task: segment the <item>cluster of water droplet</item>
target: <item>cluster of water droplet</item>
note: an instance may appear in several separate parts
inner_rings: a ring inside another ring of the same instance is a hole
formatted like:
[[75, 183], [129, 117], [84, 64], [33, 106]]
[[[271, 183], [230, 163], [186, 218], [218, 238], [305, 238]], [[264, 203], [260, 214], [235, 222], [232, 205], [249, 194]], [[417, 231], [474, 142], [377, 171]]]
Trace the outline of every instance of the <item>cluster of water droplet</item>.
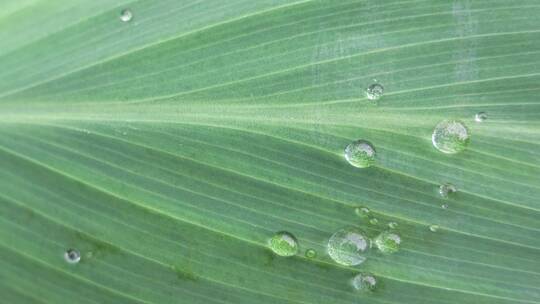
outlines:
[[[361, 264], [367, 259], [367, 255], [373, 244], [381, 253], [390, 254], [398, 252], [402, 241], [400, 236], [395, 230], [399, 225], [395, 222], [388, 222], [388, 230], [379, 233], [372, 241], [362, 229], [350, 226], [340, 229], [330, 236], [327, 245], [327, 252], [329, 257], [338, 264], [346, 266], [353, 266]], [[457, 120], [443, 120], [435, 126], [432, 135], [433, 146], [439, 151], [448, 154], [454, 154], [465, 150], [470, 140], [469, 130], [463, 123]], [[349, 164], [358, 168], [366, 168], [371, 166], [375, 163], [376, 151], [373, 145], [367, 140], [360, 139], [352, 142], [345, 148], [344, 155]], [[299, 242], [291, 233], [282, 231], [273, 235], [268, 241], [268, 247], [277, 255], [285, 257], [297, 256], [299, 249]], [[352, 286], [359, 291], [374, 291], [378, 280], [370, 273], [359, 273], [352, 280]], [[379, 100], [384, 95], [384, 87], [380, 84], [375, 82], [365, 89], [366, 98], [373, 101]], [[354, 212], [360, 217], [365, 219], [372, 225], [378, 225], [378, 219], [373, 216], [367, 207], [357, 207]], [[64, 258], [67, 263], [76, 264], [81, 260], [81, 253], [76, 249], [67, 249], [64, 254]], [[454, 185], [448, 183], [439, 186], [439, 194], [444, 198], [457, 191]], [[131, 9], [123, 9], [120, 14], [120, 20], [127, 23], [134, 18]], [[314, 249], [310, 248], [305, 250], [304, 256], [309, 259], [317, 258], [317, 253]], [[487, 113], [480, 112], [475, 115], [475, 121], [481, 123], [487, 119]], [[429, 231], [436, 232], [440, 228], [437, 224], [429, 225]], [[443, 204], [442, 208], [447, 209], [449, 204]]]

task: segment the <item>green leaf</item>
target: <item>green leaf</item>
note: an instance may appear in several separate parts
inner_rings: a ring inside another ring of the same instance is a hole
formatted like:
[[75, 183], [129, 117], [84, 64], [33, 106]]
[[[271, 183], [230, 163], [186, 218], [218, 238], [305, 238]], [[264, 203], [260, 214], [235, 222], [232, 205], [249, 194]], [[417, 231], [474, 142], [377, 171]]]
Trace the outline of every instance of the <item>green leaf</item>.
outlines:
[[[3, 0], [0, 4], [0, 293], [4, 303], [443, 303], [540, 303], [540, 5], [539, 1], [407, 0], [320, 1], [298, 0], [157, 1], [145, 0]], [[400, 235], [399, 251], [386, 255], [371, 247], [365, 263], [349, 267], [335, 263], [325, 251], [329, 237], [341, 228], [355, 226], [372, 238], [386, 230], [389, 222], [398, 223], [393, 232]], [[463, 122], [471, 136], [463, 152], [443, 154], [430, 141], [435, 126], [443, 120]], [[376, 158], [369, 168], [356, 168], [346, 161], [343, 150], [358, 139], [372, 144]], [[289, 232], [298, 243], [298, 254], [286, 258], [270, 251], [269, 241], [277, 232]], [[373, 275], [377, 282], [374, 291], [355, 291], [350, 280], [359, 273]], [[63, 254], [71, 249], [81, 253], [79, 263], [67, 263]], [[366, 89], [375, 84], [383, 86], [383, 95], [367, 98]], [[439, 185], [452, 184], [458, 190], [441, 197]], [[372, 210], [366, 218], [357, 216], [354, 209], [361, 206]], [[119, 16], [127, 8], [134, 18], [124, 23]], [[486, 112], [486, 121], [475, 122], [475, 113]]]

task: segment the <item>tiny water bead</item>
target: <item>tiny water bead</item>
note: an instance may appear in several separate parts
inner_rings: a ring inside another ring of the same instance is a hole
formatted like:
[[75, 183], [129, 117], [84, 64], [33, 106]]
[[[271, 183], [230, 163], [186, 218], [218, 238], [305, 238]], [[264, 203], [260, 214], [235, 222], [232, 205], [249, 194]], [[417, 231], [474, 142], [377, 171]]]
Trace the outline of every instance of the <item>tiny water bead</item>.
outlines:
[[305, 256], [308, 258], [315, 258], [317, 255], [316, 251], [313, 249], [307, 249], [305, 253]]
[[65, 251], [64, 256], [65, 261], [71, 264], [75, 264], [79, 262], [81, 258], [81, 255], [79, 251], [75, 249], [69, 249]]
[[373, 225], [377, 225], [379, 221], [378, 220], [377, 218], [371, 218], [369, 221], [369, 223]]
[[441, 207], [443, 209], [448, 209], [449, 207], [449, 205], [445, 203], [446, 204], [442, 204]]
[[377, 282], [376, 278], [373, 275], [365, 273], [361, 273], [357, 275], [352, 279], [352, 284], [355, 289], [359, 291], [371, 291], [375, 290]]
[[439, 226], [435, 224], [429, 226], [429, 230], [433, 232], [437, 232], [439, 228]]
[[366, 260], [365, 254], [370, 246], [370, 241], [364, 233], [364, 232], [357, 228], [353, 227], [347, 227], [338, 231], [331, 236], [328, 242], [327, 251], [329, 255], [336, 263], [347, 266], [352, 266], [360, 264]]
[[389, 222], [388, 225], [389, 228], [392, 229], [396, 229], [398, 226], [399, 225], [395, 222]]
[[375, 238], [374, 242], [376, 246], [381, 252], [386, 253], [394, 253], [398, 251], [401, 243], [401, 239], [399, 235], [395, 233], [386, 231], [380, 234]]
[[381, 98], [384, 92], [384, 88], [381, 84], [377, 83], [374, 83], [367, 87], [366, 91], [366, 95], [369, 100], [377, 100]]
[[298, 250], [298, 243], [295, 237], [291, 234], [287, 232], [277, 232], [269, 241], [269, 246], [272, 251], [276, 254], [280, 256], [292, 256], [297, 254]]
[[458, 121], [454, 120], [445, 120], [436, 125], [432, 135], [432, 142], [435, 148], [440, 151], [447, 154], [454, 154], [463, 151], [467, 146], [470, 140], [470, 136], [468, 130], [464, 124]]
[[120, 20], [124, 22], [128, 22], [132, 20], [133, 16], [133, 14], [130, 9], [125, 9], [121, 11], [120, 16]]
[[348, 162], [353, 166], [359, 168], [365, 168], [371, 166], [375, 161], [375, 156], [376, 152], [372, 145], [368, 141], [362, 140], [358, 140], [349, 144], [345, 149], [345, 157]]
[[457, 189], [453, 184], [447, 183], [439, 186], [439, 193], [443, 198], [447, 198], [449, 195], [450, 194], [457, 192]]
[[370, 211], [369, 208], [365, 207], [356, 207], [355, 210], [355, 214], [360, 217], [365, 218], [369, 216], [370, 215]]
[[485, 122], [483, 121], [487, 120], [488, 116], [486, 112], [480, 112], [475, 115], [475, 121], [478, 122]]

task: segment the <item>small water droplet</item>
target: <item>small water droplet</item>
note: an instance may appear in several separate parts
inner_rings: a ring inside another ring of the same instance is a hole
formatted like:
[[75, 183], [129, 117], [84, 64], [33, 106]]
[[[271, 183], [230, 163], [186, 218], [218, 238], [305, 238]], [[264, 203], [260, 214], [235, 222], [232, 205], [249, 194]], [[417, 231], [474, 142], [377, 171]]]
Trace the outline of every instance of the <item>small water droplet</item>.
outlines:
[[396, 229], [398, 226], [399, 225], [395, 222], [389, 222], [388, 225], [389, 228], [392, 229]]
[[355, 210], [355, 214], [360, 217], [365, 218], [369, 216], [370, 212], [369, 208], [365, 207], [356, 207]]
[[81, 258], [81, 255], [79, 251], [75, 249], [69, 249], [65, 251], [64, 256], [65, 261], [71, 264], [75, 264], [79, 262]]
[[485, 122], [483, 121], [487, 120], [488, 116], [486, 112], [480, 112], [475, 115], [475, 121], [478, 122]]
[[378, 223], [378, 219], [376, 218], [371, 218], [369, 221], [369, 223], [373, 225], [377, 225]]
[[359, 168], [365, 168], [371, 166], [375, 161], [375, 156], [376, 152], [372, 145], [368, 141], [362, 140], [358, 140], [351, 143], [346, 147], [345, 152], [345, 157], [348, 162], [353, 166]]
[[124, 22], [128, 22], [132, 20], [133, 16], [133, 13], [128, 9], [124, 9], [123, 11], [122, 9], [120, 16], [120, 20]]
[[453, 184], [447, 183], [439, 186], [439, 193], [443, 198], [447, 198], [450, 194], [454, 193], [458, 190], [457, 189]]
[[364, 255], [370, 247], [370, 241], [360, 229], [353, 227], [349, 227], [339, 230], [330, 237], [327, 250], [329, 255], [336, 263], [347, 266], [352, 266], [360, 264], [365, 261], [366, 257]]
[[381, 233], [375, 238], [374, 242], [376, 246], [381, 252], [386, 253], [394, 253], [398, 251], [401, 243], [401, 239], [399, 235], [395, 233], [386, 231]]
[[305, 256], [308, 258], [315, 258], [317, 255], [316, 251], [313, 249], [307, 249], [305, 253]]
[[366, 95], [369, 100], [377, 100], [381, 98], [384, 92], [384, 88], [381, 84], [377, 83], [372, 83], [366, 90]]
[[454, 154], [463, 151], [467, 146], [470, 140], [470, 136], [468, 130], [464, 124], [458, 121], [454, 120], [445, 120], [436, 125], [432, 135], [432, 142], [435, 148], [440, 151], [447, 154]]
[[443, 209], [448, 209], [449, 207], [449, 205], [445, 203], [446, 204], [442, 204], [441, 207]]
[[268, 243], [271, 250], [275, 253], [280, 256], [292, 256], [298, 253], [298, 243], [295, 237], [291, 234], [287, 232], [278, 232], [270, 239]]
[[434, 232], [438, 231], [439, 227], [438, 225], [432, 224], [434, 225], [430, 225], [429, 228], [430, 231]]
[[365, 273], [360, 273], [355, 276], [352, 280], [352, 284], [355, 289], [359, 291], [373, 291], [376, 287], [377, 280], [376, 279], [373, 275]]

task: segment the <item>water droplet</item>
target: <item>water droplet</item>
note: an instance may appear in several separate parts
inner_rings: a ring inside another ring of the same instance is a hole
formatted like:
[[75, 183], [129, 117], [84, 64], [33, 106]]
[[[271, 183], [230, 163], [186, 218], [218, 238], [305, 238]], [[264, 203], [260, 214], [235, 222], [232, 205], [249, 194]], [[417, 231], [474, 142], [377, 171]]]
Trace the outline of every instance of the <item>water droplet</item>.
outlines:
[[432, 224], [434, 225], [430, 225], [429, 228], [430, 231], [434, 232], [438, 231], [439, 227], [438, 225]]
[[369, 221], [369, 223], [373, 225], [377, 225], [378, 223], [378, 219], [376, 218], [371, 218]]
[[338, 231], [331, 236], [328, 242], [328, 246], [327, 250], [330, 257], [339, 264], [347, 266], [352, 266], [360, 264], [365, 261], [366, 257], [364, 255], [370, 246], [370, 241], [360, 229], [353, 227], [348, 227]]
[[316, 251], [313, 249], [307, 249], [305, 253], [305, 256], [308, 258], [315, 258], [317, 255]]
[[381, 252], [386, 253], [394, 253], [398, 251], [400, 246], [401, 240], [400, 236], [398, 234], [391, 232], [386, 231], [381, 233], [375, 238], [374, 242], [376, 246]]
[[445, 203], [446, 204], [442, 204], [441, 207], [443, 209], [448, 209], [449, 207], [449, 205]]
[[360, 168], [365, 168], [371, 166], [375, 161], [375, 156], [376, 152], [372, 145], [368, 141], [362, 140], [358, 140], [351, 143], [346, 147], [345, 152], [345, 158], [352, 166]]
[[392, 229], [396, 229], [398, 226], [399, 225], [395, 222], [389, 222], [388, 225], [389, 228]]
[[475, 121], [478, 122], [485, 122], [483, 121], [487, 120], [488, 116], [486, 112], [480, 112], [475, 115]]
[[128, 22], [132, 20], [133, 16], [133, 13], [128, 9], [124, 9], [123, 11], [122, 9], [120, 16], [120, 20], [124, 22]]
[[369, 216], [370, 212], [369, 208], [365, 207], [358, 207], [356, 208], [355, 209], [355, 214], [360, 217], [365, 218]]
[[468, 130], [463, 123], [455, 120], [444, 120], [437, 125], [434, 130], [432, 136], [432, 142], [435, 148], [440, 151], [444, 153], [450, 154], [454, 154], [463, 151], [467, 146], [469, 142], [470, 138]]
[[291, 256], [295, 255], [298, 251], [298, 243], [295, 237], [291, 234], [287, 232], [277, 232], [269, 241], [269, 246], [273, 252], [280, 256]]
[[377, 100], [381, 98], [384, 92], [384, 88], [381, 84], [377, 83], [375, 83], [368, 86], [368, 88], [366, 90], [366, 95], [369, 100]]
[[447, 183], [439, 186], [439, 193], [442, 197], [446, 198], [450, 195], [449, 194], [455, 193], [457, 190], [457, 189], [453, 184]]
[[360, 273], [355, 276], [352, 280], [352, 284], [355, 289], [359, 291], [373, 291], [375, 288], [377, 283], [376, 279], [373, 275], [365, 273]]
[[81, 258], [81, 255], [79, 251], [75, 249], [69, 249], [65, 251], [64, 256], [65, 261], [71, 264], [75, 264], [79, 262]]

